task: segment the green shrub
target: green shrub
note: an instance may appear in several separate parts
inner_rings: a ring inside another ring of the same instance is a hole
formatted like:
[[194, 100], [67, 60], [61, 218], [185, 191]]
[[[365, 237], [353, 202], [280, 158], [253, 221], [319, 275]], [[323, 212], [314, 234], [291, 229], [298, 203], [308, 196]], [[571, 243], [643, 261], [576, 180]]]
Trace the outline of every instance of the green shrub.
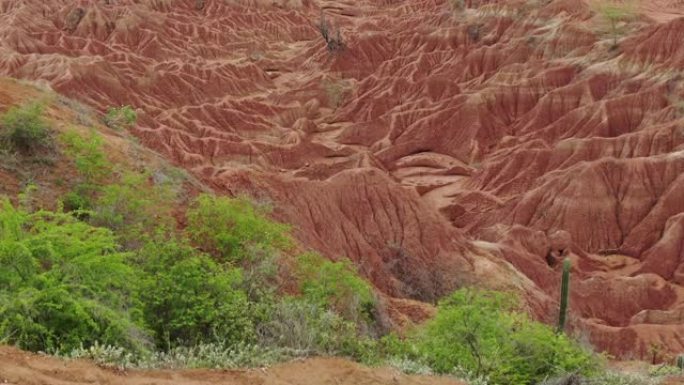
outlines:
[[322, 308], [333, 309], [347, 319], [356, 322], [368, 322], [372, 320], [375, 301], [373, 291], [369, 283], [360, 277], [351, 262], [347, 259], [335, 262], [326, 259], [315, 253], [309, 253], [299, 256], [297, 263], [296, 273], [301, 285], [301, 291], [308, 302], [316, 304]]
[[240, 269], [227, 267], [220, 265], [181, 241], [171, 239], [164, 242], [150, 242], [137, 253], [137, 263], [146, 274], [142, 284], [142, 297], [145, 322], [154, 333], [157, 347], [165, 350], [177, 346], [193, 346], [200, 343], [221, 342], [230, 345], [251, 340], [254, 336], [247, 295], [241, 288], [242, 282], [242, 273]]
[[90, 132], [88, 136], [83, 136], [75, 130], [69, 130], [60, 135], [65, 154], [72, 158], [79, 175], [73, 190], [67, 193], [62, 200], [65, 210], [74, 212], [81, 211], [80, 217], [84, 220], [89, 215], [83, 211], [92, 209], [93, 201], [103, 185], [112, 178], [113, 169], [104, 152], [104, 142], [101, 136], [94, 131]]
[[272, 250], [288, 247], [290, 242], [286, 234], [287, 226], [271, 221], [265, 217], [265, 212], [260, 211], [245, 198], [235, 198], [221, 197], [204, 194], [199, 196], [187, 213], [188, 221], [187, 232], [195, 245], [222, 261], [241, 263], [250, 258], [250, 250]]
[[112, 175], [112, 167], [105, 154], [104, 147], [104, 140], [97, 132], [91, 131], [88, 136], [83, 136], [75, 130], [69, 130], [60, 135], [60, 139], [64, 146], [66, 154], [72, 158], [79, 173], [83, 179], [82, 183], [88, 184], [92, 188], [108, 182]]
[[111, 229], [119, 236], [119, 240], [126, 249], [134, 249], [140, 246], [146, 234], [151, 234], [160, 228], [172, 229], [175, 225], [171, 212], [173, 208], [174, 194], [168, 185], [153, 185], [146, 173], [141, 174], [125, 172], [117, 182], [101, 187], [99, 192], [92, 205], [89, 220], [91, 224]]
[[0, 201], [0, 268], [0, 314], [4, 314], [0, 322], [0, 338], [28, 350], [50, 350], [69, 349], [99, 341], [136, 350], [141, 349], [145, 342], [145, 333], [138, 320], [134, 272], [125, 262], [126, 255], [119, 253], [112, 233], [108, 230], [94, 228], [66, 214], [41, 211], [31, 214], [13, 207], [7, 199]]
[[33, 153], [40, 149], [48, 148], [52, 146], [52, 136], [48, 125], [43, 116], [44, 108], [42, 104], [35, 103], [12, 107], [0, 117], [0, 138], [6, 148], [26, 153]]
[[128, 105], [118, 107], [113, 107], [109, 108], [104, 118], [104, 122], [107, 127], [117, 130], [122, 130], [130, 127], [136, 124], [137, 120], [137, 114], [134, 108]]
[[503, 293], [470, 289], [462, 289], [440, 302], [438, 314], [413, 338], [419, 353], [434, 370], [440, 373], [466, 373], [475, 378], [485, 377], [491, 384], [534, 384], [555, 373], [579, 372], [589, 374], [596, 369], [596, 357], [582, 348], [562, 334], [558, 335], [549, 327], [531, 320], [525, 314], [515, 311], [515, 297]]

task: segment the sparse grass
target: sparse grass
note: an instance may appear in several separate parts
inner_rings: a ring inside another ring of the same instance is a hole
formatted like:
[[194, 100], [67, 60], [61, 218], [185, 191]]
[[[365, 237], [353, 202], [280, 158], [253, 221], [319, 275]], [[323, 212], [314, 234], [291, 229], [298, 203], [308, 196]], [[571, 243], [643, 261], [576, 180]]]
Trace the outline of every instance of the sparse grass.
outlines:
[[345, 80], [324, 79], [322, 82], [322, 87], [325, 92], [329, 106], [335, 109], [341, 106], [346, 98], [347, 98], [351, 91], [351, 86], [349, 82]]
[[137, 121], [137, 114], [134, 108], [128, 105], [118, 107], [112, 107], [108, 109], [107, 113], [104, 118], [104, 122], [107, 127], [117, 130], [123, 130], [131, 127], [135, 125]]
[[76, 123], [82, 126], [91, 127], [95, 125], [95, 112], [91, 107], [73, 99], [64, 96], [58, 93], [56, 96], [57, 103], [70, 109], [75, 115]]

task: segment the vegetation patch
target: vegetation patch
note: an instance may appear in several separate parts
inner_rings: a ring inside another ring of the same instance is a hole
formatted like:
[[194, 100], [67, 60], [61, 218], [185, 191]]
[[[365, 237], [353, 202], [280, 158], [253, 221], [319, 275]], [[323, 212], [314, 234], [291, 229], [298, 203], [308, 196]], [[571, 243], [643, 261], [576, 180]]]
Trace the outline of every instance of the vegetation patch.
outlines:
[[109, 108], [104, 118], [104, 124], [108, 127], [117, 130], [123, 130], [131, 127], [135, 125], [137, 121], [137, 114], [134, 108], [128, 105], [118, 107], [113, 107]]
[[596, 375], [600, 366], [599, 358], [563, 334], [558, 334], [548, 326], [531, 320], [524, 312], [518, 311], [516, 298], [509, 294], [475, 289], [461, 289], [441, 301], [436, 316], [404, 341], [395, 341], [390, 346], [395, 354], [425, 365], [437, 373], [452, 374], [476, 382], [491, 384], [535, 384], [554, 375], [569, 373], [579, 373], [589, 376]]
[[[555, 384], [583, 383], [637, 384], [603, 371], [601, 358], [566, 335], [527, 317], [512, 294], [468, 288], [458, 290], [440, 302], [436, 317], [401, 336], [385, 334], [374, 289], [345, 257], [333, 262], [313, 252], [296, 253], [287, 226], [268, 219], [268, 207], [255, 205], [247, 198], [198, 194], [184, 210], [179, 210], [177, 180], [157, 176], [152, 170], [136, 170], [111, 162], [104, 150], [103, 138], [93, 130], [84, 134], [70, 129], [59, 137], [60, 150], [73, 161], [77, 173], [72, 191], [63, 196], [54, 210], [36, 209], [27, 193], [13, 205], [7, 197], [0, 199], [0, 341], [33, 351], [42, 351], [74, 358], [90, 358], [103, 365], [117, 367], [163, 368], [260, 366], [295, 357], [314, 355], [341, 355], [369, 364], [389, 364], [411, 373], [438, 373], [464, 378], [472, 384]], [[14, 125], [45, 127], [40, 109], [13, 110], [2, 122], [3, 130]]]
[[53, 138], [48, 123], [43, 117], [44, 105], [37, 103], [32, 103], [13, 107], [0, 116], [0, 140], [3, 148], [10, 151], [16, 151], [27, 155], [35, 154], [41, 150], [48, 150], [52, 148], [53, 144]]

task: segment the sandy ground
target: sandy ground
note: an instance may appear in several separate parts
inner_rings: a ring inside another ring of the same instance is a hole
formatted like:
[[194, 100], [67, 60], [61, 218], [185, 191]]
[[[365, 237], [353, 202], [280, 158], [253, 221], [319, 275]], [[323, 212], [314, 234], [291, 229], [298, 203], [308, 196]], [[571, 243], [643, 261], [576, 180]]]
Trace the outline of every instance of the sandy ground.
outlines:
[[9, 347], [0, 347], [0, 384], [25, 385], [79, 385], [83, 384], [122, 385], [205, 385], [221, 384], [242, 385], [412, 385], [463, 385], [447, 378], [402, 375], [395, 370], [387, 368], [368, 368], [343, 359], [331, 358], [316, 358], [282, 364], [266, 369], [234, 370], [137, 371], [120, 372], [99, 367], [88, 361], [67, 361], [28, 353]]

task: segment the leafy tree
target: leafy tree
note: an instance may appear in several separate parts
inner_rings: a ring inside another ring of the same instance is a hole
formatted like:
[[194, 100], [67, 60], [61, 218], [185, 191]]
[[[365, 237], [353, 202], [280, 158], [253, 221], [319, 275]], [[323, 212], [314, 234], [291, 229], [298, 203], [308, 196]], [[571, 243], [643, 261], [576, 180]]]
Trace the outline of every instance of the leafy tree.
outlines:
[[30, 213], [15, 207], [6, 199], [0, 201], [0, 263], [3, 267], [0, 271], [0, 313], [4, 315], [0, 323], [0, 338], [30, 350], [56, 350], [71, 349], [99, 341], [139, 351], [145, 343], [145, 333], [139, 322], [139, 314], [134, 310], [137, 304], [134, 271], [125, 262], [126, 255], [118, 252], [114, 236], [109, 230], [93, 227], [67, 214], [42, 211]]
[[167, 238], [164, 242], [150, 242], [138, 252], [137, 262], [146, 274], [142, 284], [142, 296], [145, 320], [156, 336], [156, 344], [159, 348], [166, 349], [179, 345], [190, 346], [207, 342], [219, 342], [230, 345], [251, 340], [253, 336], [253, 328], [247, 295], [241, 287], [243, 277], [241, 269], [222, 266], [180, 240]]

